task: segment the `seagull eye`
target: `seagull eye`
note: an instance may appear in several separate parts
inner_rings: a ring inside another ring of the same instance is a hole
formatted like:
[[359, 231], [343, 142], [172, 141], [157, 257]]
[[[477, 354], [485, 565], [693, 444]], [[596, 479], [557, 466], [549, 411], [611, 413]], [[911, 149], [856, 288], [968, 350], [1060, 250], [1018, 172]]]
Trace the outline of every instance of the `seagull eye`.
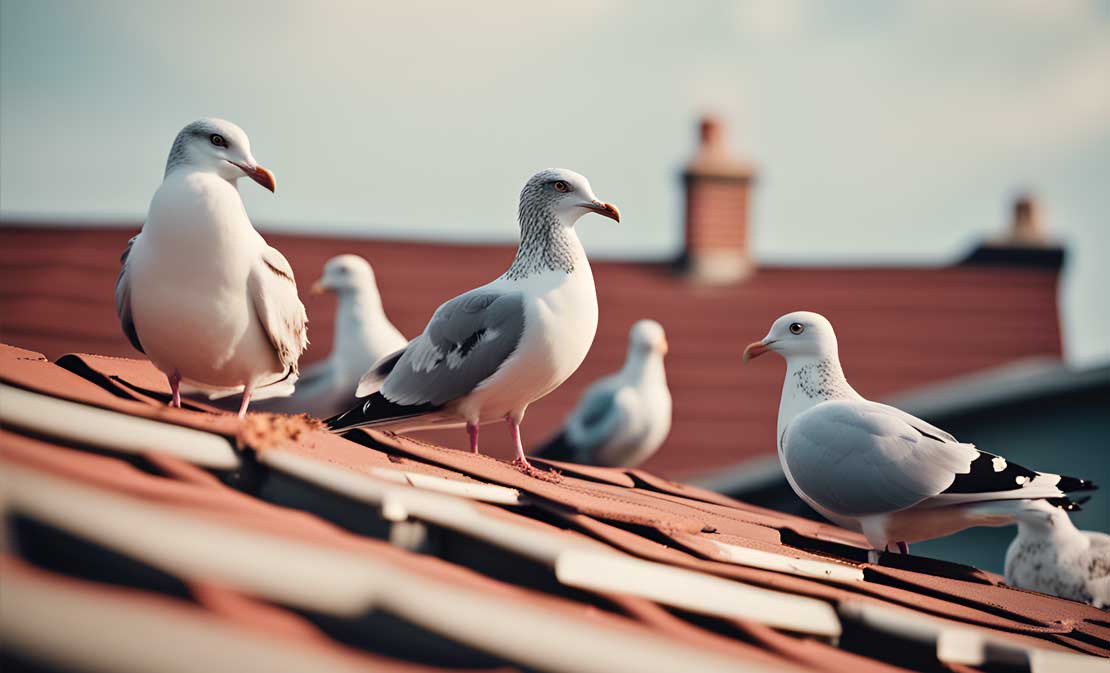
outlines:
[[227, 147], [227, 143], [223, 136], [216, 134], [212, 134], [210, 137], [210, 141], [214, 146], [221, 147]]
[[795, 335], [799, 335], [804, 332], [805, 328], [803, 324], [795, 322], [789, 326], [789, 331]]
[[569, 187], [567, 183], [563, 181], [555, 181], [553, 184], [554, 189], [559, 192], [564, 193], [569, 191]]

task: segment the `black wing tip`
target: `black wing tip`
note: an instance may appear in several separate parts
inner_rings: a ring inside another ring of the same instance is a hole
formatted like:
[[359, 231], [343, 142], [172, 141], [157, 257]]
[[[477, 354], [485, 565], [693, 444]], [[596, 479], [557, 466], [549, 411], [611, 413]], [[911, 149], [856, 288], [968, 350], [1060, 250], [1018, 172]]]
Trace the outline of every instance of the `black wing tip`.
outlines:
[[1067, 512], [1073, 512], [1082, 511], [1082, 503], [1086, 502], [1088, 498], [1084, 498], [1079, 500], [1074, 500], [1065, 496], [1056, 498], [1046, 498], [1045, 502], [1052, 506]]
[[343, 421], [344, 418], [357, 410], [357, 408], [329, 417], [322, 422], [327, 430], [334, 433], [341, 433], [348, 429]]
[[1061, 476], [1057, 486], [1062, 492], [1091, 491], [1096, 490], [1100, 487], [1091, 480], [1066, 476]]
[[359, 413], [364, 405], [360, 404], [348, 410], [325, 419], [323, 423], [326, 429], [330, 432], [337, 434], [341, 434], [359, 427], [360, 415]]
[[347, 411], [324, 420], [325, 428], [333, 433], [340, 434], [359, 428], [384, 424], [394, 421], [418, 416], [440, 410], [442, 406], [429, 403], [414, 405], [402, 405], [389, 401], [377, 391]]

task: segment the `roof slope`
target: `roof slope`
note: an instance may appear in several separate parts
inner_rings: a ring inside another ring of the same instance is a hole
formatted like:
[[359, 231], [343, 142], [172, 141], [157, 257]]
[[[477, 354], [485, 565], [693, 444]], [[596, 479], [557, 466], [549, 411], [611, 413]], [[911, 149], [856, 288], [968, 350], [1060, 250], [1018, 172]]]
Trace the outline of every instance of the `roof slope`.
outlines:
[[353, 432], [351, 441], [331, 435], [306, 418], [252, 413], [241, 426], [232, 414], [166, 408], [168, 390], [148, 362], [75, 354], [51, 363], [37, 353], [0, 345], [0, 495], [9, 545], [0, 557], [5, 585], [0, 610], [5, 665], [34, 663], [48, 670], [179, 671], [205, 669], [328, 670], [642, 671], [665, 670], [824, 671], [995, 670], [1002, 665], [1028, 665], [1033, 672], [1097, 670], [1110, 654], [1110, 620], [1104, 610], [1003, 586], [998, 576], [971, 568], [909, 556], [884, 555], [881, 565], [867, 565], [861, 537], [838, 528], [752, 506], [641, 471], [558, 466], [543, 479], [529, 478], [502, 461], [379, 433]]
[[[602, 261], [593, 264], [600, 305], [600, 323], [594, 347], [579, 371], [562, 387], [530, 408], [523, 430], [526, 446], [541, 442], [558, 426], [589, 382], [621, 367], [629, 328], [638, 318], [653, 317], [665, 326], [671, 347], [666, 366], [674, 400], [674, 421], [669, 441], [645, 467], [670, 476], [695, 474], [771, 453], [783, 364], [765, 360], [741, 370], [739, 356], [745, 344], [762, 337], [774, 319], [789, 310], [810, 309], [826, 314], [839, 329], [843, 362], [856, 388], [873, 399], [1034, 355], [1060, 358], [1061, 344], [1056, 305], [1058, 275], [1055, 267], [987, 266], [818, 268], [814, 267], [763, 267], [741, 284], [722, 287], [694, 286], [662, 264]], [[133, 230], [25, 227], [0, 226], [0, 297], [5, 341], [56, 356], [75, 350], [90, 350], [109, 355], [134, 356], [117, 324], [112, 297], [119, 256]], [[305, 362], [323, 358], [331, 348], [335, 300], [306, 293], [327, 259], [338, 253], [360, 254], [374, 265], [387, 314], [406, 335], [416, 335], [440, 303], [499, 274], [510, 263], [514, 249], [504, 245], [454, 245], [267, 234], [268, 241], [285, 253], [296, 272], [309, 314], [311, 344]], [[512, 456], [506, 432], [484, 432], [483, 446], [496, 456]], [[454, 447], [465, 445], [464, 433], [427, 434], [428, 439]]]

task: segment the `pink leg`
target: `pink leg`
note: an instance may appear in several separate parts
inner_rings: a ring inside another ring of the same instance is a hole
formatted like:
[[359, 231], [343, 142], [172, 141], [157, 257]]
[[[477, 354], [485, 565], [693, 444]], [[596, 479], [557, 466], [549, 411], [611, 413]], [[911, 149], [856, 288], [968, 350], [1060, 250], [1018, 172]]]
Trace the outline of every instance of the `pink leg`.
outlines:
[[244, 419], [250, 402], [253, 391], [253, 384], [246, 386], [243, 393], [241, 405], [238, 414], [240, 420]]
[[909, 544], [903, 541], [900, 541], [896, 543], [900, 553], [908, 555], [909, 553]]
[[519, 430], [519, 423], [511, 416], [506, 419], [509, 424], [511, 436], [516, 450], [517, 456], [512, 464], [529, 472], [534, 469], [525, 456]]
[[179, 372], [175, 370], [173, 374], [167, 377], [172, 393], [172, 398], [170, 404], [171, 407], [181, 408], [181, 404], [180, 387], [181, 377]]
[[478, 448], [479, 426], [468, 422], [466, 428], [470, 442], [470, 449], [473, 454], [477, 455], [479, 452]]

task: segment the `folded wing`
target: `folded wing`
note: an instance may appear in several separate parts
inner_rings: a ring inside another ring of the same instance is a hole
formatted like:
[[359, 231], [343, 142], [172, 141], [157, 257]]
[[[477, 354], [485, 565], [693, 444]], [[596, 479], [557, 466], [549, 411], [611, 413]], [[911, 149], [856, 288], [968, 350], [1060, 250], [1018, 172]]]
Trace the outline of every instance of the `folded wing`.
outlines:
[[259, 260], [252, 269], [248, 279], [248, 291], [254, 309], [286, 373], [295, 377], [298, 373], [298, 361], [308, 345], [306, 311], [298, 296], [292, 268], [282, 254], [272, 247], [266, 246]]
[[121, 256], [121, 269], [116, 281], [115, 292], [116, 310], [124, 333], [134, 348], [141, 352], [145, 352], [139, 339], [133, 320], [131, 310], [131, 291], [128, 273], [128, 260], [133, 246], [140, 236], [136, 235], [129, 240], [126, 249]]
[[960, 473], [966, 473], [979, 453], [972, 445], [949, 441], [935, 429], [905, 413], [880, 404], [859, 400], [837, 400], [822, 403], [797, 416], [785, 430], [782, 444], [784, 460], [797, 486], [816, 503], [834, 512], [849, 516], [863, 516], [905, 509], [944, 492]]
[[524, 314], [523, 297], [519, 292], [501, 293], [479, 289], [464, 294], [444, 304], [436, 311], [424, 332], [406, 347], [382, 385], [381, 392], [385, 399], [400, 405], [425, 404], [442, 405], [468, 394], [496, 373], [517, 348], [524, 330]]

